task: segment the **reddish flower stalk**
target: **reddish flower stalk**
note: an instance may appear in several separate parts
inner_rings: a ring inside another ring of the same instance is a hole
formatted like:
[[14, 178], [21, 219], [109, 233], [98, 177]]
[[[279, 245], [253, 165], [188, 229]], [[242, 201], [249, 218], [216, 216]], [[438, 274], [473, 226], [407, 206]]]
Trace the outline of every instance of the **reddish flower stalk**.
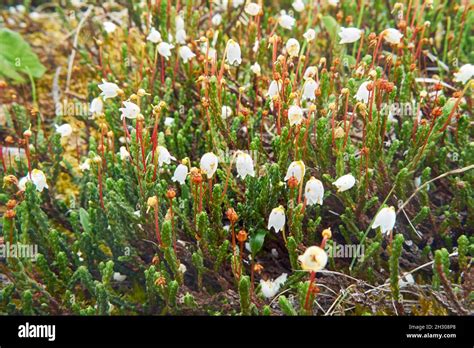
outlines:
[[311, 271], [310, 274], [310, 280], [307, 293], [306, 292], [305, 304], [305, 308], [308, 312], [310, 311], [309, 304], [310, 295], [313, 291], [313, 284], [315, 279], [316, 273], [317, 272]]
[[0, 143], [0, 160], [1, 160], [4, 172], [6, 173], [7, 169], [7, 168], [4, 157], [3, 152], [3, 147]]
[[164, 58], [165, 57], [161, 56], [161, 82], [164, 86], [165, 80], [165, 63]]
[[145, 150], [143, 138], [142, 127], [142, 120], [137, 118], [137, 122], [136, 127], [138, 140], [139, 140], [141, 150], [143, 167], [143, 172], [145, 175], [146, 171], [146, 165]]
[[172, 229], [173, 243], [174, 252], [176, 253], [177, 249], [176, 240], [176, 233], [174, 227], [174, 221], [173, 202], [174, 197], [175, 199], [176, 193], [173, 189], [169, 189], [166, 195], [169, 200], [170, 210], [170, 216]]

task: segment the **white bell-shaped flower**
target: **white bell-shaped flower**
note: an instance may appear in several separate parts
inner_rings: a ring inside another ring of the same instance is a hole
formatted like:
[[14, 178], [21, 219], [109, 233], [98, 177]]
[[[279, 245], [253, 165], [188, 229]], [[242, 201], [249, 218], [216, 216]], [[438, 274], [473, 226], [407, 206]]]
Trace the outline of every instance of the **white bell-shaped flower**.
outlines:
[[287, 29], [291, 30], [292, 28], [295, 24], [296, 20], [291, 16], [286, 14], [287, 13], [283, 13], [279, 16], [278, 21], [279, 25], [284, 28]]
[[162, 39], [160, 32], [158, 31], [153, 27], [152, 27], [149, 34], [148, 35], [146, 39], [151, 42], [156, 44], [157, 43], [163, 40]]
[[300, 48], [300, 44], [299, 43], [296, 39], [292, 38], [291, 38], [287, 41], [286, 46], [286, 50], [289, 56], [292, 57], [298, 57]]
[[174, 182], [179, 182], [181, 186], [182, 185], [185, 184], [186, 178], [188, 174], [188, 168], [187, 166], [183, 164], [179, 164], [176, 168], [173, 175], [172, 180]]
[[311, 78], [308, 78], [305, 82], [303, 86], [302, 100], [303, 99], [304, 100], [308, 99], [312, 101], [316, 99], [315, 93], [318, 87], [318, 83]]
[[218, 165], [218, 158], [214, 153], [210, 152], [203, 155], [200, 162], [200, 168], [202, 172], [206, 175], [208, 179], [212, 178], [217, 169]]
[[341, 39], [339, 43], [341, 44], [352, 43], [357, 41], [361, 38], [362, 30], [352, 27], [344, 28], [346, 27], [341, 27], [339, 32], [338, 34]]
[[71, 135], [73, 130], [70, 124], [66, 123], [65, 124], [58, 126], [59, 125], [55, 125], [56, 131], [57, 133], [61, 134], [61, 137], [67, 137]]
[[160, 167], [164, 164], [170, 164], [171, 162], [171, 160], [176, 160], [176, 158], [172, 156], [166, 148], [162, 146], [158, 146], [157, 148], [158, 158], [158, 166]]
[[277, 233], [283, 229], [286, 221], [285, 211], [283, 206], [281, 205], [278, 207], [273, 209], [271, 213], [270, 214], [267, 228], [268, 228], [269, 231], [273, 227], [276, 233]]
[[307, 42], [309, 42], [313, 41], [316, 37], [316, 33], [314, 29], [308, 29], [303, 35]]
[[305, 174], [305, 165], [303, 161], [299, 160], [300, 161], [295, 161], [290, 164], [287, 171], [286, 175], [284, 179], [286, 181], [292, 177], [296, 178], [298, 182], [298, 184], [300, 184]]
[[222, 16], [220, 14], [216, 14], [212, 17], [211, 21], [214, 26], [219, 26], [222, 21]]
[[114, 272], [113, 275], [113, 280], [114, 280], [118, 282], [124, 282], [122, 281], [126, 280], [127, 276], [122, 274], [118, 272]]
[[104, 80], [102, 80], [102, 84], [97, 85], [102, 92], [100, 96], [102, 96], [105, 101], [108, 98], [112, 98], [117, 96], [119, 88], [115, 83], [111, 83]]
[[461, 67], [460, 67], [458, 72], [454, 73], [454, 81], [459, 82], [466, 84], [474, 75], [474, 65], [472, 64], [466, 64]]
[[318, 246], [312, 246], [307, 248], [303, 254], [298, 257], [298, 259], [300, 262], [303, 270], [317, 272], [325, 268], [328, 260], [328, 255], [323, 249]]
[[123, 102], [124, 108], [123, 108], [118, 109], [122, 112], [121, 117], [121, 119], [125, 118], [132, 119], [136, 119], [140, 112], [140, 109], [138, 105], [132, 102], [126, 101]]
[[403, 36], [403, 35], [399, 30], [392, 28], [391, 28], [384, 30], [382, 33], [382, 35], [385, 40], [386, 41], [391, 44], [397, 45], [400, 43]]
[[92, 114], [101, 114], [103, 110], [103, 103], [101, 98], [99, 97], [92, 99], [89, 109], [89, 112]]
[[158, 53], [167, 60], [171, 57], [172, 54], [171, 51], [174, 47], [175, 46], [166, 42], [160, 42], [157, 47]]
[[187, 37], [185, 29], [178, 29], [176, 33], [176, 42], [179, 44], [184, 44], [186, 43], [186, 39]]
[[314, 78], [316, 75], [317, 71], [317, 67], [313, 66], [309, 66], [305, 71], [304, 76], [303, 74], [303, 79], [306, 80], [309, 78]]
[[270, 279], [266, 280], [261, 279], [260, 282], [261, 290], [263, 295], [267, 298], [273, 298], [278, 292], [283, 284], [286, 282], [287, 278], [287, 273], [284, 273], [274, 280]]
[[311, 177], [306, 184], [305, 189], [305, 193], [304, 193], [307, 203], [308, 207], [309, 206], [316, 204], [322, 205], [323, 203], [324, 193], [324, 189], [323, 185], [321, 181], [313, 177]]
[[371, 81], [366, 81], [362, 83], [358, 89], [357, 94], [356, 92], [355, 98], [356, 100], [364, 102], [366, 105], [369, 101], [369, 91], [367, 87], [370, 82]]
[[253, 73], [258, 76], [262, 75], [261, 74], [261, 67], [258, 62], [255, 62], [250, 68]]
[[234, 40], [230, 39], [227, 43], [226, 54], [226, 60], [228, 64], [233, 65], [240, 65], [242, 61], [241, 56], [241, 52], [240, 45], [236, 42]]
[[195, 57], [197, 57], [196, 56], [188, 46], [181, 46], [179, 49], [179, 54], [184, 63], [188, 63], [187, 62]]
[[249, 15], [253, 16], [257, 16], [259, 14], [261, 7], [256, 3], [250, 2], [246, 4], [245, 8], [245, 12]]
[[104, 30], [109, 34], [113, 33], [116, 29], [117, 27], [113, 22], [107, 21], [103, 23]]
[[91, 166], [90, 168], [91, 161], [88, 157], [84, 162], [79, 165], [79, 169], [82, 171], [85, 171], [90, 170]]
[[221, 115], [222, 119], [226, 119], [232, 115], [232, 110], [229, 106], [225, 105], [223, 105], [221, 109]]
[[350, 189], [354, 186], [356, 181], [353, 175], [351, 174], [347, 174], [345, 175], [340, 177], [332, 184], [338, 188], [338, 192], [342, 192]]
[[292, 4], [292, 6], [296, 12], [301, 12], [305, 9], [305, 5], [303, 1], [301, 0], [295, 0]]
[[300, 106], [295, 105], [291, 105], [288, 111], [288, 118], [290, 125], [290, 126], [299, 125], [303, 120], [303, 111]]
[[244, 152], [240, 151], [237, 152], [236, 161], [236, 165], [238, 176], [239, 176], [243, 179], [245, 179], [247, 175], [253, 177], [255, 176], [254, 165], [252, 158], [250, 155]]
[[279, 93], [281, 89], [281, 81], [279, 81], [273, 80], [270, 84], [267, 94], [270, 98], [272, 98], [279, 95]]
[[120, 156], [121, 160], [126, 160], [130, 158], [131, 157], [129, 152], [127, 150], [125, 146], [121, 146], [119, 150], [120, 152]]
[[395, 209], [392, 205], [391, 207], [385, 207], [380, 210], [376, 216], [372, 225], [372, 229], [376, 229], [376, 228], [380, 227], [382, 234], [386, 234], [393, 230], [396, 220], [396, 214]]
[[49, 188], [47, 183], [45, 174], [40, 170], [36, 169], [33, 169], [31, 173], [31, 178], [29, 174], [19, 180], [18, 186], [21, 191], [24, 191], [26, 188], [26, 184], [28, 181], [32, 182], [35, 186], [37, 191], [42, 192], [45, 188]]

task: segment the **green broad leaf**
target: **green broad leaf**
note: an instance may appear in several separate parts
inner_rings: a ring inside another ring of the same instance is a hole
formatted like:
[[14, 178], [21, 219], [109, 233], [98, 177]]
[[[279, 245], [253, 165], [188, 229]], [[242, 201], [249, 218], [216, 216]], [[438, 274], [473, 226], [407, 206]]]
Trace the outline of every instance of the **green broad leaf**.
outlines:
[[80, 221], [83, 228], [85, 232], [90, 233], [92, 229], [91, 230], [91, 226], [88, 212], [85, 209], [81, 208], [80, 207], [79, 213]]
[[20, 74], [31, 74], [32, 77], [39, 78], [45, 73], [46, 69], [41, 63], [37, 55], [32, 50], [29, 44], [17, 33], [8, 29], [0, 29], [0, 74], [17, 82], [25, 82], [25, 78]]
[[326, 29], [329, 33], [332, 40], [334, 40], [339, 30], [339, 25], [334, 17], [328, 15], [322, 17], [322, 21]]
[[258, 230], [255, 234], [250, 237], [250, 248], [252, 252], [253, 255], [257, 254], [261, 249], [263, 245], [264, 241], [267, 231], [263, 230]]

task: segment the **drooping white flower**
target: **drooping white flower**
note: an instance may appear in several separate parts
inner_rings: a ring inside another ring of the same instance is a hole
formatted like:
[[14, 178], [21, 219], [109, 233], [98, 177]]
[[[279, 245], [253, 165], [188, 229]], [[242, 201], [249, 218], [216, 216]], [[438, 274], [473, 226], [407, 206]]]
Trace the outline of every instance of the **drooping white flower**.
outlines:
[[46, 181], [46, 177], [44, 173], [40, 170], [36, 169], [33, 169], [31, 173], [31, 178], [29, 173], [24, 177], [21, 178], [18, 183], [18, 186], [21, 191], [24, 191], [26, 188], [26, 184], [28, 181], [32, 182], [35, 186], [37, 191], [42, 192], [45, 188], [49, 188]]
[[158, 158], [158, 166], [160, 167], [164, 164], [170, 164], [171, 162], [171, 160], [176, 160], [176, 158], [172, 156], [166, 148], [162, 146], [158, 146], [157, 148]]
[[132, 119], [136, 119], [140, 112], [140, 109], [138, 105], [132, 102], [126, 101], [123, 102], [124, 108], [123, 108], [118, 109], [122, 112], [121, 119], [125, 118]]
[[258, 62], [255, 62], [250, 68], [253, 73], [258, 76], [262, 75], [261, 74], [261, 68]]
[[307, 248], [303, 254], [298, 257], [298, 259], [300, 262], [303, 270], [317, 272], [323, 269], [326, 265], [328, 260], [328, 256], [326, 252], [321, 248], [317, 246], [312, 246]]
[[391, 207], [385, 207], [380, 210], [376, 216], [372, 225], [372, 229], [376, 229], [376, 228], [380, 227], [382, 234], [386, 234], [393, 230], [396, 220], [396, 214], [395, 209], [392, 205]]
[[293, 7], [295, 11], [300, 12], [301, 12], [305, 9], [305, 5], [303, 1], [301, 0], [296, 0], [292, 3], [292, 7]]
[[281, 27], [291, 30], [292, 28], [295, 24], [296, 20], [291, 16], [286, 14], [287, 13], [282, 13], [279, 17], [278, 22]]
[[160, 42], [157, 47], [158, 53], [162, 56], [163, 56], [167, 61], [172, 54], [171, 51], [174, 47], [175, 46], [166, 42]]
[[31, 173], [31, 178], [33, 182], [36, 187], [37, 191], [42, 192], [44, 188], [47, 188], [48, 190], [48, 186], [46, 181], [46, 177], [44, 173], [40, 170], [36, 169], [33, 169]]
[[254, 166], [253, 161], [250, 155], [244, 152], [238, 150], [236, 160], [236, 165], [238, 176], [239, 176], [243, 179], [245, 179], [247, 175], [254, 177], [255, 175]]
[[118, 272], [114, 272], [113, 277], [114, 280], [118, 282], [123, 282], [127, 277], [127, 276], [122, 274]]
[[351, 174], [347, 174], [338, 178], [334, 183], [332, 184], [338, 188], [338, 192], [342, 192], [348, 190], [354, 186], [356, 181], [353, 175]]
[[210, 152], [203, 155], [200, 162], [200, 168], [203, 173], [205, 173], [208, 179], [212, 178], [217, 169], [218, 165], [218, 158], [214, 153]]
[[179, 272], [181, 272], [183, 274], [187, 271], [187, 267], [182, 263], [181, 262], [178, 268]]
[[240, 65], [242, 60], [241, 57], [241, 51], [240, 47], [238, 43], [231, 39], [227, 42], [226, 55], [226, 59], [227, 63], [231, 65], [235, 65], [235, 63], [237, 63], [236, 65]]
[[318, 86], [317, 82], [312, 79], [313, 78], [308, 78], [305, 82], [303, 86], [303, 90], [302, 97], [303, 100], [307, 99], [311, 100], [315, 100], [316, 96], [315, 95], [316, 89], [317, 91]]
[[185, 28], [185, 23], [183, 18], [179, 15], [175, 17], [175, 25], [176, 31], [180, 30]]
[[267, 94], [270, 98], [273, 98], [274, 96], [278, 96], [281, 89], [281, 81], [279, 81], [273, 80], [270, 84]]
[[259, 5], [256, 3], [250, 2], [246, 4], [245, 8], [245, 12], [248, 14], [252, 16], [256, 16], [259, 14], [260, 10], [260, 5]]
[[300, 48], [300, 44], [299, 43], [296, 39], [292, 38], [291, 38], [287, 41], [286, 46], [286, 50], [289, 56], [292, 57], [298, 57]]
[[184, 63], [186, 63], [190, 60], [194, 58], [196, 56], [188, 46], [181, 46], [179, 49], [179, 54]]
[[284, 207], [281, 205], [278, 207], [273, 209], [271, 213], [270, 214], [267, 228], [268, 228], [269, 231], [273, 227], [276, 233], [277, 233], [282, 230], [285, 224], [286, 220]]
[[232, 110], [229, 106], [225, 105], [223, 105], [221, 109], [221, 115], [222, 119], [226, 119], [232, 115]]
[[176, 168], [173, 175], [172, 180], [174, 182], [178, 182], [182, 185], [185, 184], [186, 178], [188, 174], [188, 168], [187, 166], [183, 164], [179, 164]]
[[125, 146], [121, 146], [119, 152], [120, 150], [120, 156], [121, 160], [126, 160], [130, 158], [130, 154], [127, 150]]
[[458, 72], [454, 73], [454, 81], [458, 82], [462, 82], [464, 84], [470, 80], [474, 75], [474, 65], [472, 64], [466, 64], [461, 67], [460, 68]]
[[313, 177], [311, 177], [306, 184], [305, 189], [305, 197], [307, 201], [307, 205], [310, 206], [316, 204], [322, 205], [323, 203], [324, 193], [324, 189], [323, 185], [321, 181]]
[[290, 126], [299, 125], [303, 120], [303, 111], [300, 107], [296, 105], [291, 105], [288, 111], [288, 118], [290, 125]]
[[298, 184], [301, 183], [302, 179], [304, 178], [305, 172], [305, 165], [303, 161], [299, 160], [300, 161], [295, 161], [290, 164], [287, 171], [286, 175], [284, 179], [286, 181], [292, 177], [296, 178], [298, 182]]
[[357, 94], [356, 92], [355, 98], [356, 100], [364, 102], [366, 105], [369, 101], [369, 91], [367, 88], [367, 87], [370, 82], [371, 81], [366, 81], [362, 83], [358, 89]]
[[211, 21], [214, 26], [219, 26], [222, 21], [222, 16], [220, 14], [216, 14], [212, 17]]
[[108, 98], [112, 98], [117, 96], [119, 88], [115, 83], [111, 83], [104, 80], [102, 80], [102, 84], [97, 85], [102, 92], [100, 95], [105, 100]]
[[407, 285], [411, 285], [415, 284], [415, 281], [413, 275], [410, 273], [405, 273], [400, 278], [398, 283], [400, 288], [406, 287]]
[[61, 134], [61, 137], [67, 137], [71, 135], [73, 130], [70, 124], [66, 123], [60, 126], [56, 125], [55, 124], [56, 132]]
[[400, 43], [403, 36], [403, 35], [399, 30], [392, 28], [387, 28], [389, 29], [385, 29], [382, 33], [382, 35], [385, 40], [386, 41], [391, 44], [398, 44]]
[[178, 29], [176, 33], [176, 42], [179, 44], [184, 44], [186, 43], [186, 39], [187, 37], [185, 29]]
[[109, 34], [113, 33], [116, 29], [117, 27], [113, 22], [107, 21], [103, 23], [104, 29], [108, 34]]
[[341, 39], [339, 43], [339, 44], [352, 43], [357, 41], [361, 38], [362, 30], [352, 27], [344, 28], [346, 27], [341, 27], [339, 32], [338, 34]]
[[165, 127], [170, 127], [172, 126], [174, 122], [174, 118], [170, 117], [166, 117], [164, 123]]
[[90, 165], [91, 161], [88, 157], [84, 162], [79, 165], [79, 169], [82, 171], [90, 170]]
[[286, 282], [287, 278], [287, 273], [284, 273], [274, 280], [270, 279], [266, 280], [261, 279], [260, 282], [262, 294], [267, 298], [273, 298], [278, 292], [283, 284]]
[[306, 70], [303, 76], [303, 79], [307, 80], [309, 78], [314, 78], [316, 75], [317, 71], [317, 67], [313, 66], [309, 66]]
[[103, 103], [101, 98], [99, 97], [95, 98], [94, 98], [91, 103], [89, 108], [89, 112], [92, 114], [101, 114], [103, 110]]
[[309, 42], [313, 41], [316, 37], [316, 33], [314, 29], [308, 29], [303, 35], [307, 42]]
[[162, 39], [160, 32], [153, 27], [152, 27], [149, 34], [148, 35], [146, 39], [151, 42], [156, 44], [157, 43], [163, 40]]

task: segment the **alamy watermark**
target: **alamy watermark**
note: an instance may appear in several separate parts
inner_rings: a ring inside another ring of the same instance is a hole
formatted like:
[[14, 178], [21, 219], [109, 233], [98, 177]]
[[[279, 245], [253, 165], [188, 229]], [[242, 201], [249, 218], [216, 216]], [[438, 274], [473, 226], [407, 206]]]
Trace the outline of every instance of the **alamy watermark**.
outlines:
[[38, 244], [28, 244], [16, 243], [10, 244], [10, 242], [6, 242], [5, 244], [0, 245], [0, 259], [13, 258], [28, 258], [36, 261], [38, 253]]

